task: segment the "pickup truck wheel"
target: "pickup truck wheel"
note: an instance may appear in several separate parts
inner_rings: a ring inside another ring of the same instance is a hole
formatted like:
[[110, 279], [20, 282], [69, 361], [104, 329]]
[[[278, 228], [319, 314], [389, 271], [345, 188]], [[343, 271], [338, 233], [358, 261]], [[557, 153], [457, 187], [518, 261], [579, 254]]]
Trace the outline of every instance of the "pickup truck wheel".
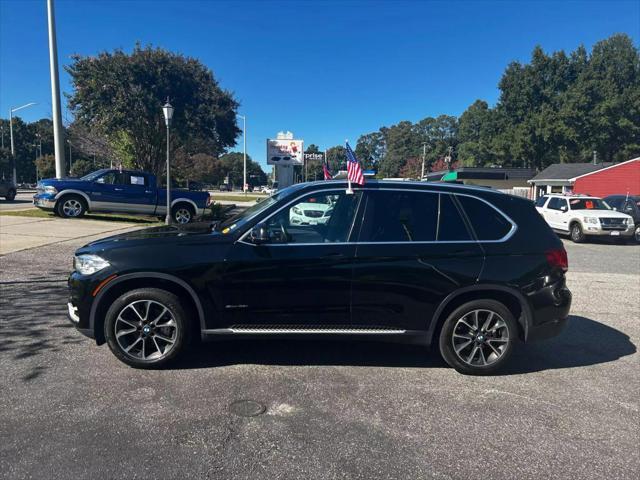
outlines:
[[581, 226], [579, 223], [576, 222], [572, 224], [570, 232], [571, 238], [574, 243], [580, 243], [584, 242], [585, 238], [585, 236]]
[[9, 201], [13, 201], [15, 199], [16, 195], [16, 191], [12, 189], [8, 191], [6, 197], [5, 195], [5, 199]]
[[87, 209], [84, 201], [81, 196], [73, 195], [69, 195], [61, 198], [56, 205], [56, 210], [59, 216], [63, 218], [80, 218], [85, 214]]
[[192, 220], [193, 222], [194, 214], [193, 208], [189, 205], [185, 204], [176, 204], [172, 209], [172, 218], [175, 223], [180, 224], [185, 224], [190, 223]]

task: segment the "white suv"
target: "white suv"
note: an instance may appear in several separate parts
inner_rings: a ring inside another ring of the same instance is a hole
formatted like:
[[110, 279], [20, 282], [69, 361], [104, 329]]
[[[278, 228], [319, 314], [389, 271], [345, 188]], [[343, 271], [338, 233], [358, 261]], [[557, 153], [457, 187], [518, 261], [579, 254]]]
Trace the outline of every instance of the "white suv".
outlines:
[[551, 194], [539, 198], [536, 202], [536, 208], [553, 230], [561, 234], [570, 234], [572, 240], [577, 243], [584, 241], [587, 236], [607, 236], [629, 238], [634, 234], [634, 222], [631, 216], [615, 211], [601, 198], [586, 196]]

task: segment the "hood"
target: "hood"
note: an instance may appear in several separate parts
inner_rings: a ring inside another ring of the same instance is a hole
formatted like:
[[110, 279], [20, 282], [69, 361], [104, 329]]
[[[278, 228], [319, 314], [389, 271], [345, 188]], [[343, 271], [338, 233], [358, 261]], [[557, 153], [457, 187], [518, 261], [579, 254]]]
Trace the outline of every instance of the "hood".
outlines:
[[212, 231], [212, 224], [208, 222], [197, 222], [199, 223], [188, 224], [184, 226], [165, 226], [151, 227], [132, 231], [103, 238], [90, 243], [77, 250], [77, 254], [98, 252], [112, 249], [123, 248], [141, 247], [162, 244], [171, 245], [186, 242], [196, 241], [200, 239], [209, 243], [228, 243], [232, 240], [230, 235], [225, 235], [219, 232]]
[[583, 209], [579, 209], [577, 210], [572, 210], [575, 214], [588, 217], [596, 217], [619, 218], [626, 218], [631, 216], [614, 210], [605, 210]]
[[37, 186], [39, 188], [46, 186], [53, 186], [59, 189], [62, 187], [69, 188], [78, 187], [79, 185], [91, 183], [77, 178], [50, 178], [38, 181]]

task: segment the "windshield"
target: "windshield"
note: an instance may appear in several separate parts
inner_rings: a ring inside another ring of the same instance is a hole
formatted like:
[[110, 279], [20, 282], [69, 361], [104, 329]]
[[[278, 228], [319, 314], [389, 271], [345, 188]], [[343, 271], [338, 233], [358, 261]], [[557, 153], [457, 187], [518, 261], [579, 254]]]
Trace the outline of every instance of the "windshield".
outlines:
[[268, 197], [252, 206], [240, 213], [226, 220], [217, 226], [216, 230], [220, 231], [225, 234], [243, 225], [253, 217], [264, 211], [272, 205], [295, 192], [306, 184], [300, 183], [286, 188], [278, 193]]
[[80, 180], [87, 181], [91, 181], [107, 171], [106, 169], [102, 169], [97, 171], [88, 174], [80, 178]]
[[583, 198], [577, 199], [570, 199], [569, 202], [571, 210], [609, 210], [611, 209], [607, 203], [600, 199], [596, 198]]

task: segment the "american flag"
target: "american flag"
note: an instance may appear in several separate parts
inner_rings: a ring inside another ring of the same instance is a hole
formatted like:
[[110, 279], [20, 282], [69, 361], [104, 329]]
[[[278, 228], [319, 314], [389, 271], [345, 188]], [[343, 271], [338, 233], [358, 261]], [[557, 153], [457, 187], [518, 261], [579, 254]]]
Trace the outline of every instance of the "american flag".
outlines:
[[331, 180], [332, 178], [332, 176], [325, 161], [323, 161], [322, 167], [323, 165], [324, 180]]
[[362, 169], [353, 151], [346, 141], [347, 172], [347, 177], [350, 182], [360, 185], [364, 185], [365, 182]]

